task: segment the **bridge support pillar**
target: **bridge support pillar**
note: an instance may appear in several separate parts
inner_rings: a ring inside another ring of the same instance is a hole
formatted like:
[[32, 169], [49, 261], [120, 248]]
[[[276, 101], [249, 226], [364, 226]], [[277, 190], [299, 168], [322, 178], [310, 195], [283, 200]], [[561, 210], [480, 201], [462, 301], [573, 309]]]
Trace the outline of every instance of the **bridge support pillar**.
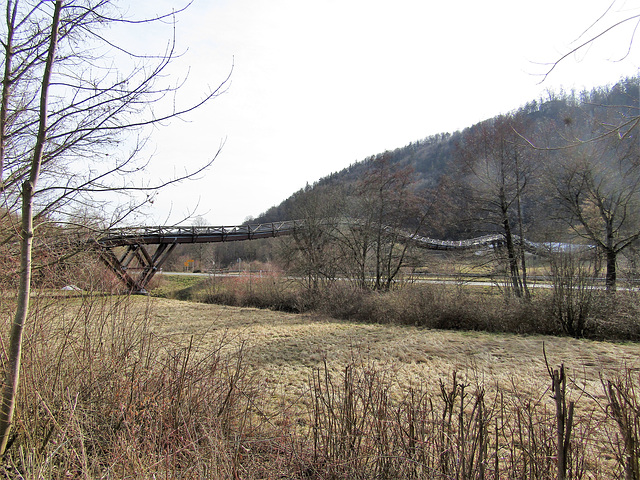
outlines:
[[126, 286], [131, 293], [138, 294], [147, 294], [146, 288], [148, 284], [176, 246], [176, 243], [163, 243], [158, 245], [152, 254], [141, 244], [131, 244], [126, 246], [124, 253], [118, 256], [112, 247], [102, 246], [100, 252], [100, 258], [116, 275]]

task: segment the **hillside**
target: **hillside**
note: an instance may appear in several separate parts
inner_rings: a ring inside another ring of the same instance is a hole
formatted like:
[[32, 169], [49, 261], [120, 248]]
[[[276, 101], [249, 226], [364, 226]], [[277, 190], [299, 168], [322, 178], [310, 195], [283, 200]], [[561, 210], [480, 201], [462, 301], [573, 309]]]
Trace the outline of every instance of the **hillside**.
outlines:
[[[378, 153], [356, 162], [341, 171], [332, 173], [315, 183], [295, 193], [278, 205], [272, 207], [254, 219], [251, 223], [269, 222], [292, 219], [291, 213], [300, 193], [321, 187], [353, 184], [362, 178], [371, 162], [384, 155], [390, 164], [400, 167], [411, 167], [414, 172], [415, 188], [420, 189], [437, 189], [444, 175], [450, 170], [461, 145], [465, 143], [481, 125], [495, 121], [501, 116], [496, 116], [460, 131], [432, 135], [391, 151]], [[530, 101], [525, 105], [513, 111], [509, 115], [526, 117], [526, 121], [537, 126], [570, 124], [577, 129], [577, 136], [587, 138], [592, 134], [585, 119], [591, 118], [596, 110], [608, 107], [632, 109], [637, 113], [640, 102], [640, 76], [621, 80], [613, 86], [603, 86], [590, 91], [549, 93], [547, 98]]]
[[[409, 214], [400, 207], [390, 218], [397, 228], [414, 231], [417, 225], [420, 235], [449, 240], [460, 240], [488, 234], [504, 234], [506, 223], [510, 232], [537, 242], [578, 242], [597, 243], [597, 239], [581, 237], [576, 220], [576, 209], [572, 213], [559, 197], [560, 182], [576, 162], [590, 163], [594, 178], [609, 178], [606, 190], [610, 198], [583, 198], [580, 208], [586, 207], [584, 220], [596, 219], [592, 229], [602, 231], [596, 212], [588, 208], [601, 200], [620, 203], [616, 211], [640, 212], [640, 189], [634, 186], [638, 153], [637, 123], [628, 123], [627, 130], [606, 136], [611, 142], [620, 137], [619, 146], [608, 145], [604, 142], [584, 142], [607, 131], [607, 125], [620, 124], [638, 117], [640, 102], [640, 77], [624, 79], [612, 86], [598, 88], [588, 92], [550, 93], [543, 99], [533, 100], [506, 115], [497, 116], [456, 132], [432, 135], [391, 151], [372, 155], [299, 190], [284, 201], [246, 223], [264, 223], [303, 218], [362, 217], [364, 197], [357, 198], [368, 176], [382, 162], [392, 172], [404, 171], [409, 178], [411, 188], [421, 200], [422, 214]], [[181, 259], [194, 258], [224, 266], [237, 265], [239, 260], [269, 262], [278, 256], [277, 242], [264, 241], [217, 245], [213, 254], [203, 247], [182, 248], [183, 257], [177, 256], [174, 268], [179, 268]], [[640, 220], [628, 215], [615, 219], [616, 225], [625, 227], [618, 233], [632, 242]], [[617, 187], [626, 181], [630, 196], [614, 199]], [[630, 243], [619, 251], [632, 256], [640, 247]], [[511, 152], [496, 152], [506, 146], [510, 146]], [[576, 185], [565, 184], [566, 193]], [[617, 247], [609, 250], [617, 256]], [[495, 177], [500, 170], [503, 179]], [[500, 212], [502, 200], [506, 208]], [[582, 146], [569, 149], [570, 144]]]

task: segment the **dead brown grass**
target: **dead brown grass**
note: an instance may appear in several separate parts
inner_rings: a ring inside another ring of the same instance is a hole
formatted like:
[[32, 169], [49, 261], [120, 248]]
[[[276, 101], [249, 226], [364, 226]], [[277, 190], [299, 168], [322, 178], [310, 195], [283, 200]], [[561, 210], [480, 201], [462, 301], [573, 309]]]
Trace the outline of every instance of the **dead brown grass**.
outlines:
[[[362, 382], [372, 381], [392, 403], [400, 405], [418, 392], [434, 399], [441, 397], [443, 386], [466, 385], [470, 391], [481, 392], [491, 405], [509, 405], [507, 417], [521, 413], [541, 422], [541, 415], [548, 415], [549, 425], [539, 424], [537, 438], [552, 438], [554, 404], [544, 352], [552, 368], [563, 363], [568, 373], [567, 400], [576, 402], [576, 416], [579, 420], [575, 448], [582, 444], [585, 450], [578, 454], [586, 477], [578, 476], [574, 478], [596, 478], [604, 472], [616, 472], [612, 451], [618, 443], [615, 430], [598, 428], [605, 422], [608, 402], [603, 380], [617, 378], [622, 371], [635, 375], [640, 371], [640, 345], [635, 343], [614, 343], [562, 337], [440, 330], [397, 324], [366, 324], [337, 320], [315, 314], [296, 315], [265, 310], [200, 304], [163, 299], [152, 299], [151, 329], [183, 342], [195, 335], [202, 350], [224, 337], [229, 346], [243, 344], [247, 363], [262, 385], [264, 402], [258, 409], [273, 425], [292, 424], [303, 437], [318, 420], [318, 399], [320, 384], [327, 373], [340, 385], [355, 367]], [[552, 471], [542, 467], [541, 478], [548, 478]], [[508, 447], [510, 441], [502, 432]]]
[[497, 383], [502, 388], [512, 388], [523, 394], [538, 396], [546, 389], [547, 381], [543, 347], [552, 366], [563, 362], [575, 384], [574, 395], [580, 395], [580, 388], [597, 398], [601, 398], [600, 377], [610, 377], [625, 368], [640, 370], [640, 345], [635, 343], [614, 343], [549, 336], [531, 336], [438, 330], [391, 324], [364, 324], [337, 320], [313, 314], [291, 314], [248, 308], [240, 308], [184, 302], [166, 299], [150, 299], [153, 303], [151, 328], [159, 333], [187, 341], [193, 334], [199, 338], [198, 348], [205, 349], [207, 344], [219, 342], [221, 336], [245, 343], [248, 362], [256, 372], [283, 394], [288, 401], [294, 401], [305, 393], [312, 369], [321, 367], [325, 360], [332, 370], [338, 371], [350, 362], [366, 363], [388, 373], [394, 380], [399, 396], [410, 387], [427, 384], [437, 387], [438, 379], [447, 379], [453, 371], [458, 371], [468, 380], [493, 391]]
[[[568, 478], [614, 478], [622, 471], [630, 448], [624, 448], [616, 422], [637, 419], [638, 346], [562, 338], [438, 330], [392, 323], [355, 323], [312, 314], [295, 315], [272, 311], [211, 305], [156, 298], [83, 296], [75, 298], [37, 298], [25, 348], [24, 376], [16, 443], [0, 472], [27, 478], [312, 478], [316, 479], [483, 478], [555, 478], [554, 456], [555, 402], [542, 352], [543, 345], [553, 366], [564, 363], [572, 380], [567, 385], [567, 400], [577, 402]], [[612, 402], [607, 394], [616, 399], [620, 413], [613, 419], [606, 409]], [[626, 428], [630, 443], [639, 437], [636, 428]], [[629, 375], [625, 382], [615, 382], [619, 371]], [[600, 377], [615, 381], [604, 389]]]

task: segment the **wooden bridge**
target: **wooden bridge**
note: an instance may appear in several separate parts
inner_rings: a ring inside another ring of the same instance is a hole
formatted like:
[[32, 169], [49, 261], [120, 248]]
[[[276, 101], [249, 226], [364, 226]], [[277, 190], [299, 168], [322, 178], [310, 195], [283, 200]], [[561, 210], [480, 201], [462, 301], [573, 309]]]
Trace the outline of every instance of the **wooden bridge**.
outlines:
[[[300, 221], [287, 221], [264, 224], [232, 226], [172, 226], [138, 227], [112, 229], [96, 240], [103, 261], [133, 293], [145, 293], [147, 285], [178, 244], [212, 243], [219, 242], [241, 241], [290, 235], [304, 224]], [[116, 254], [117, 247], [124, 247], [124, 251]], [[154, 251], [149, 248], [155, 246]]]
[[[111, 229], [94, 241], [102, 259], [132, 293], [146, 293], [146, 287], [150, 281], [178, 244], [187, 244], [241, 241], [290, 235], [305, 228], [305, 223], [302, 219], [262, 224], [231, 226], [171, 226], [135, 227]], [[505, 246], [505, 237], [501, 234], [493, 234], [465, 240], [455, 241], [439, 240], [412, 234], [402, 234], [406, 241], [414, 243], [417, 247], [435, 250], [466, 250]], [[525, 249], [531, 253], [544, 254], [567, 246], [574, 247], [568, 244], [540, 244], [523, 240]], [[519, 237], [515, 237], [516, 242], [520, 242]], [[355, 221], [345, 222], [352, 225]]]

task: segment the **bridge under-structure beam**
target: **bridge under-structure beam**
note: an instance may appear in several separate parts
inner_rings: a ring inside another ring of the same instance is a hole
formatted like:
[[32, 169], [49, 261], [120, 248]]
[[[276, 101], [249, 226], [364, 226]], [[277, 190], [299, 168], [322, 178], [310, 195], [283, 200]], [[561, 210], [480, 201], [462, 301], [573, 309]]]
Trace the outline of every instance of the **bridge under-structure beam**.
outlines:
[[290, 235], [302, 226], [303, 221], [286, 221], [255, 225], [225, 226], [173, 226], [136, 227], [112, 229], [96, 240], [101, 259], [107, 266], [126, 286], [130, 292], [144, 294], [148, 284], [178, 244], [210, 243], [236, 241], [241, 241]]
[[[127, 287], [127, 289], [135, 293], [146, 293], [145, 289], [147, 285], [177, 245], [177, 243], [171, 244], [158, 244], [151, 255], [144, 244], [131, 244], [126, 246], [124, 252], [121, 256], [117, 256], [112, 247], [102, 247], [100, 253], [101, 259], [116, 275]], [[137, 267], [131, 267], [132, 261], [136, 261]], [[137, 275], [134, 273], [137, 269]]]

